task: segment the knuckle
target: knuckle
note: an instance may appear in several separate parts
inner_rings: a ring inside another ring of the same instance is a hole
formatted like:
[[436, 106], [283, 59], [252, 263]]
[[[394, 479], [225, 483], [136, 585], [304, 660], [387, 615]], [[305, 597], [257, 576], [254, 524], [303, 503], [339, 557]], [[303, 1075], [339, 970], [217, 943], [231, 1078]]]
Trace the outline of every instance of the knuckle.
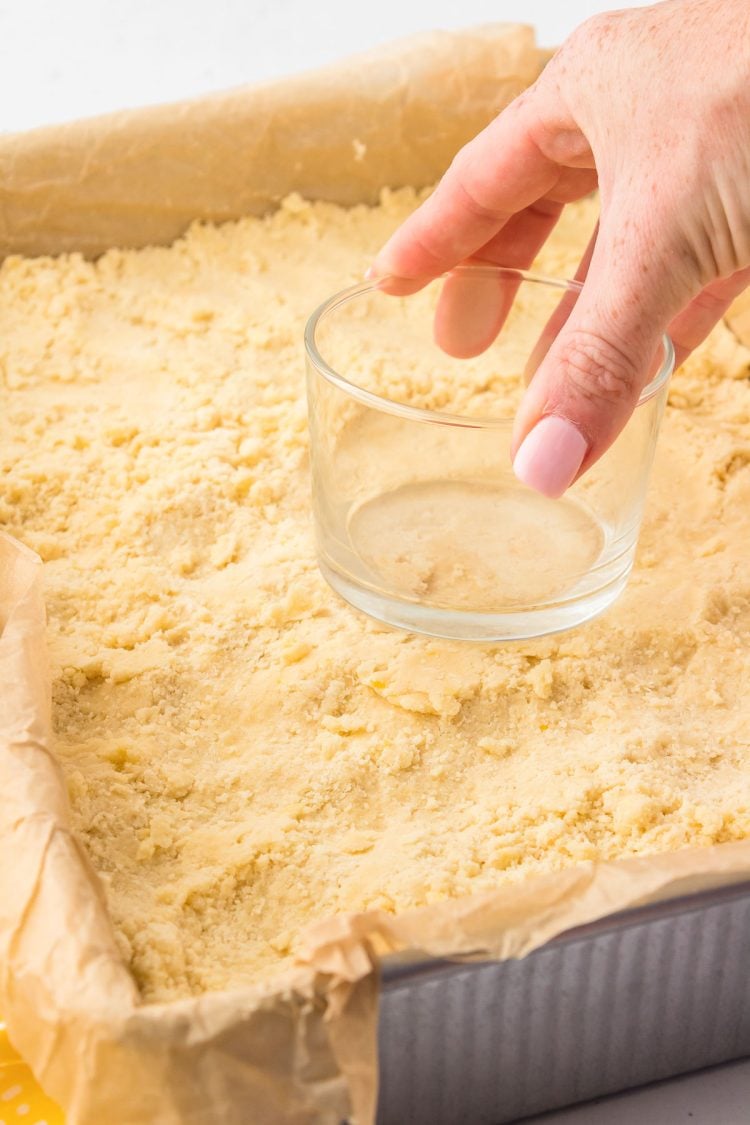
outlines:
[[718, 319], [726, 308], [727, 300], [720, 283], [715, 283], [703, 289], [692, 301], [693, 309], [697, 312], [701, 312]]
[[485, 202], [479, 198], [480, 193], [478, 184], [472, 183], [472, 179], [466, 168], [463, 177], [456, 182], [456, 189], [464, 208], [473, 218], [482, 222], [496, 222], [505, 217], [503, 212], [492, 206], [491, 201]]
[[570, 108], [578, 120], [587, 118], [592, 95], [601, 89], [604, 96], [608, 97], [611, 81], [608, 67], [602, 67], [602, 60], [608, 60], [613, 50], [613, 43], [620, 37], [622, 12], [606, 12], [594, 15], [579, 24], [564, 42], [546, 69], [549, 79], [554, 80], [559, 96]]
[[628, 21], [628, 11], [604, 11], [592, 15], [586, 22], [589, 34], [595, 36], [598, 41], [609, 38], [616, 34], [622, 29], [623, 23]]
[[440, 246], [436, 244], [435, 237], [417, 230], [413, 235], [413, 245], [423, 270], [426, 269], [428, 273], [440, 273], [444, 267], [444, 263]]
[[581, 22], [565, 43], [578, 47], [600, 46], [605, 40], [611, 36], [617, 25], [617, 13], [611, 12], [604, 12], [593, 15]]
[[636, 383], [636, 372], [630, 355], [616, 343], [592, 332], [579, 331], [572, 334], [566, 342], [562, 357], [562, 365], [568, 387], [576, 396], [594, 405], [627, 404], [633, 399]]

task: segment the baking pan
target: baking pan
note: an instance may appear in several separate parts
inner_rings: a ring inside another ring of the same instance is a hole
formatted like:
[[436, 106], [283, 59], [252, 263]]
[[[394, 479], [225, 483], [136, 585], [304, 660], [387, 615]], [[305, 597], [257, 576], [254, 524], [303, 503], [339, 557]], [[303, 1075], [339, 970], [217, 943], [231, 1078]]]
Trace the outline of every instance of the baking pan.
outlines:
[[[69, 1125], [338, 1125], [345, 1117], [374, 1121], [378, 957], [395, 950], [463, 957], [484, 949], [485, 963], [385, 960], [380, 1024], [382, 1078], [380, 1121], [405, 1125], [501, 1122], [741, 1055], [749, 1050], [743, 965], [748, 919], [749, 840], [571, 868], [509, 884], [469, 900], [444, 901], [399, 916], [377, 911], [325, 920], [312, 929], [298, 966], [271, 982], [159, 1004], [143, 1004], [114, 938], [105, 895], [70, 827], [65, 788], [50, 752], [49, 707], [40, 560], [0, 534], [0, 854], [14, 858], [0, 866], [0, 1002], [15, 1046], [27, 1057], [43, 1085], [67, 1108]], [[457, 148], [537, 75], [544, 59], [529, 28], [505, 25], [419, 39], [320, 73], [172, 107], [158, 107], [1, 139], [0, 148], [0, 255], [81, 252], [92, 257], [109, 247], [167, 243], [195, 219], [215, 221], [272, 210], [289, 191], [346, 204], [372, 202], [386, 185], [433, 183]], [[613, 920], [613, 911], [730, 881], [737, 888]]]
[[498, 1125], [750, 1054], [750, 883], [746, 882], [622, 913], [566, 933], [521, 960], [459, 964], [435, 960], [384, 964], [379, 1033], [381, 1076], [377, 1125]]

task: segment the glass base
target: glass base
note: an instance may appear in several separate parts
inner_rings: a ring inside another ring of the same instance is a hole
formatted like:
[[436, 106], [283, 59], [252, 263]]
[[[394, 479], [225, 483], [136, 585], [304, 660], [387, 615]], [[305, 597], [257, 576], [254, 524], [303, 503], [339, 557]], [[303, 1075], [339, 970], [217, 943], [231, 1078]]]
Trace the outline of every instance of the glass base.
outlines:
[[449, 610], [397, 599], [372, 590], [353, 581], [320, 558], [319, 564], [322, 575], [333, 589], [352, 606], [379, 621], [403, 630], [438, 638], [477, 642], [519, 641], [561, 632], [577, 627], [600, 615], [615, 602], [627, 584], [632, 564], [603, 587], [569, 601], [503, 612], [480, 612]]

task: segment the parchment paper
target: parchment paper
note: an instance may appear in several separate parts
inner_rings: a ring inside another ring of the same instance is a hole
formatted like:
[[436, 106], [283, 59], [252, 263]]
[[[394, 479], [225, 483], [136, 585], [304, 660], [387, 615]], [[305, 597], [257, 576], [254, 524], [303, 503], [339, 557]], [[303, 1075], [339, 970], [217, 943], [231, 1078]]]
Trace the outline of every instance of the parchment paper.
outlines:
[[[309, 1125], [338, 1125], [347, 1115], [363, 1125], [374, 1120], [377, 1083], [376, 1030], [379, 958], [415, 950], [434, 955], [519, 957], [567, 929], [632, 906], [750, 877], [750, 842], [565, 871], [475, 898], [441, 904], [396, 918], [378, 912], [330, 919], [311, 927], [296, 969], [263, 987], [208, 995], [166, 1005], [144, 1005], [118, 953], [101, 885], [71, 832], [63, 781], [51, 754], [41, 563], [32, 553], [0, 533], [0, 1003], [12, 1038], [48, 1092], [65, 1107], [70, 1125]], [[173, 107], [123, 115], [0, 141], [0, 242], [3, 252], [50, 253], [73, 247], [92, 254], [108, 245], [170, 240], [194, 217], [226, 218], [267, 208], [290, 189], [345, 202], [374, 198], [380, 185], [434, 180], [456, 148], [537, 73], [542, 60], [528, 28], [497, 26], [459, 35], [420, 38], [306, 78]]]
[[376, 201], [381, 186], [427, 186], [437, 179], [460, 146], [484, 126], [496, 112], [534, 80], [547, 56], [537, 50], [532, 28], [497, 23], [465, 32], [423, 34], [352, 58], [314, 73], [185, 102], [112, 115], [0, 138], [0, 258], [10, 253], [33, 255], [79, 250], [93, 256], [109, 247], [171, 242], [197, 217], [221, 221], [266, 211], [291, 191], [344, 204]]

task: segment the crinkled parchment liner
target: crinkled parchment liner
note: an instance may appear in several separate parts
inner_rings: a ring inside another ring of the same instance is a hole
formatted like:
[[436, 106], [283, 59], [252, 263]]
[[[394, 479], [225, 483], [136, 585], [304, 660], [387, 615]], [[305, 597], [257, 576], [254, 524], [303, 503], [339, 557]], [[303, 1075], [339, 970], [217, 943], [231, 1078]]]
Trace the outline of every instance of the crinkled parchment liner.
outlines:
[[380, 188], [434, 184], [460, 146], [487, 123], [498, 110], [533, 81], [549, 53], [536, 49], [533, 29], [517, 25], [495, 24], [456, 33], [435, 32], [410, 38], [307, 74], [180, 103], [125, 112], [0, 138], [0, 258], [10, 253], [35, 255], [77, 250], [93, 256], [110, 247], [170, 243], [197, 217], [218, 222], [265, 212], [291, 191], [345, 205], [376, 202]]
[[[333, 918], [311, 927], [298, 967], [266, 986], [207, 995], [168, 1004], [144, 1005], [117, 949], [102, 887], [71, 830], [63, 778], [51, 754], [41, 563], [31, 552], [0, 532], [0, 1004], [13, 1040], [49, 1093], [65, 1107], [70, 1125], [268, 1125], [373, 1121], [377, 1086], [376, 1028], [379, 960], [389, 954], [416, 951], [433, 955], [519, 957], [572, 927], [629, 907], [750, 877], [750, 842], [569, 870], [469, 899], [443, 903], [395, 918], [379, 912]], [[92, 254], [109, 245], [169, 241], [195, 216], [221, 219], [264, 210], [291, 189], [348, 203], [375, 197], [381, 185], [434, 181], [454, 150], [537, 72], [541, 59], [526, 28], [495, 26], [472, 33], [420, 37], [313, 76], [165, 109], [154, 109], [0, 140], [0, 252], [50, 253], [73, 248]]]

